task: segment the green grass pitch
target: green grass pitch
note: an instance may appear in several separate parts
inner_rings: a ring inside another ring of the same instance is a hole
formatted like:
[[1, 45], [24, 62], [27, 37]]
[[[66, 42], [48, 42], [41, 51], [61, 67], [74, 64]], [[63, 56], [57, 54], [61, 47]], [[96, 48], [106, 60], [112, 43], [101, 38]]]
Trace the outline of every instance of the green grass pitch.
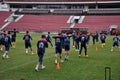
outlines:
[[[55, 49], [50, 47], [50, 43], [48, 49], [46, 49], [46, 52], [44, 58], [44, 65], [47, 67], [43, 70], [39, 70], [39, 72], [35, 72], [35, 67], [38, 61], [38, 58], [36, 54], [32, 55], [31, 53], [26, 55], [24, 47], [24, 42], [22, 39], [24, 34], [17, 33], [17, 39], [16, 48], [9, 51], [9, 59], [6, 59], [2, 60], [2, 56], [4, 52], [5, 51], [0, 51], [0, 80], [105, 80], [105, 67], [110, 67], [111, 69], [111, 80], [120, 80], [120, 50], [119, 52], [118, 48], [115, 48], [113, 52], [110, 51], [112, 44], [112, 40], [113, 36], [107, 36], [106, 42], [106, 46], [103, 48], [102, 49], [100, 43], [97, 43], [97, 44], [93, 46], [91, 40], [88, 50], [88, 58], [86, 58], [82, 55], [79, 59], [78, 57], [78, 54], [72, 46], [71, 44], [71, 48], [69, 57], [69, 61], [67, 61], [63, 63], [60, 64], [60, 70], [56, 70], [56, 66], [54, 63], [54, 55]], [[31, 41], [34, 54], [36, 50], [36, 44], [39, 39], [41, 35], [42, 34], [36, 33], [31, 34], [33, 40]], [[97, 45], [98, 49], [98, 51], [95, 50]], [[64, 50], [63, 52], [63, 57], [64, 55]], [[54, 40], [52, 40], [53, 42], [54, 44]], [[72, 40], [71, 43], [72, 45]], [[108, 70], [107, 73], [108, 75]]]

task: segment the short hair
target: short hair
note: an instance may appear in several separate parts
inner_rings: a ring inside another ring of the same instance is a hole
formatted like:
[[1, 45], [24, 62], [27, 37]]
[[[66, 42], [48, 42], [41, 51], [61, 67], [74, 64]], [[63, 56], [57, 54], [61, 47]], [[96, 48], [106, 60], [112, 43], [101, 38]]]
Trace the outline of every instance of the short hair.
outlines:
[[66, 34], [69, 35], [68, 31]]
[[115, 35], [118, 36], [118, 34]]
[[58, 35], [61, 35], [61, 33], [58, 33]]
[[15, 31], [16, 29], [17, 28], [12, 29]]
[[43, 38], [45, 38], [45, 35], [40, 36]]
[[29, 33], [29, 31], [26, 31], [26, 33]]
[[10, 30], [9, 32], [8, 30], [8, 34], [11, 34]]
[[47, 33], [50, 34], [50, 32]]

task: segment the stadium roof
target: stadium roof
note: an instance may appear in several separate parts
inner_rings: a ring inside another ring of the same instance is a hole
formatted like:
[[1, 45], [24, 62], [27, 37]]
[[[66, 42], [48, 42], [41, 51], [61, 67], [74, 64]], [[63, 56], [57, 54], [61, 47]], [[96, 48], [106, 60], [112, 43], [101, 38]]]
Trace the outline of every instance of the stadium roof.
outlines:
[[71, 3], [75, 4], [73, 3], [78, 4], [84, 3], [82, 4], [89, 3], [120, 3], [120, 0], [3, 0], [3, 2], [10, 3], [20, 3], [25, 4], [23, 3], [34, 4], [54, 4], [52, 3], [56, 4], [60, 4], [58, 3], [63, 4], [73, 4]]
[[4, 1], [8, 1], [21, 2], [87, 2], [100, 1], [120, 1], [120, 0], [2, 0]]

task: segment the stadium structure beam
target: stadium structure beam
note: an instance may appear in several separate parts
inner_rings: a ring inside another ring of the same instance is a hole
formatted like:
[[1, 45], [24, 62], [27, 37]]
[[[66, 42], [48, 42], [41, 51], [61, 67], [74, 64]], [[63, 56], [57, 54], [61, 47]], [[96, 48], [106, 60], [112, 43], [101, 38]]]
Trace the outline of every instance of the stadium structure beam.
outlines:
[[83, 2], [22, 2], [8, 1], [4, 1], [4, 3], [13, 4], [13, 3], [16, 4], [94, 4], [99, 3], [97, 4], [102, 3], [120, 3], [120, 1], [97, 1]]

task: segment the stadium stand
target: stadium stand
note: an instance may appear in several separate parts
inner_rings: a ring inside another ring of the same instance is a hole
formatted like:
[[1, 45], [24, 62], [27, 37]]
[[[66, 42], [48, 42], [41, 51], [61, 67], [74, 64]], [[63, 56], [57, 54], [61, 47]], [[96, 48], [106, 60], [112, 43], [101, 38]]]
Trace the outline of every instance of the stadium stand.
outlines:
[[69, 9], [71, 10], [67, 9], [55, 9], [52, 14], [56, 14], [60, 15], [58, 14], [69, 15], [78, 15], [82, 14], [82, 9]]
[[[24, 15], [21, 19], [16, 22], [10, 22], [10, 24], [3, 29], [6, 30], [13, 30], [13, 28], [17, 28], [18, 31], [24, 31], [28, 30], [38, 32], [46, 32], [50, 31], [53, 32], [57, 32], [61, 30], [59, 29], [64, 27], [67, 28], [78, 28], [85, 27], [89, 29], [89, 31], [93, 32], [96, 31], [108, 30], [110, 25], [118, 25], [119, 28], [120, 24], [119, 22], [120, 18], [120, 0], [81, 0], [4, 0], [3, 2], [7, 4], [8, 6], [9, 11], [13, 11], [15, 14], [16, 15]], [[85, 16], [82, 21], [82, 17], [79, 18], [81, 19], [76, 19], [70, 20], [70, 24], [66, 22], [70, 19], [70, 16]]]
[[12, 12], [2, 11], [0, 11], [0, 29], [6, 22], [5, 21], [10, 15], [11, 13], [12, 15]]
[[21, 18], [18, 22], [10, 22], [12, 23], [8, 25], [4, 30], [13, 30], [11, 29], [15, 28], [19, 31], [26, 31], [27, 30], [31, 31], [35, 32], [33, 31], [38, 32], [49, 32], [47, 31], [55, 32], [59, 32], [60, 30], [60, 28], [65, 27], [69, 27], [70, 24], [67, 24], [67, 19], [68, 21], [69, 16], [57, 16], [49, 15], [43, 16], [45, 15], [40, 16], [34, 15], [25, 15], [25, 16]]
[[89, 9], [86, 14], [89, 15], [119, 15], [120, 13], [120, 9], [118, 8], [119, 9], [115, 8], [117, 9]]
[[23, 9], [18, 10], [14, 13], [17, 14], [40, 14], [38, 15], [43, 14], [48, 14], [50, 10], [48, 9], [33, 9], [25, 8]]
[[50, 15], [120, 15], [120, 8], [115, 8], [117, 9], [87, 9], [89, 10], [85, 12], [84, 9], [51, 9], [54, 11], [52, 11], [49, 9], [26, 9], [18, 10], [14, 13], [17, 14], [28, 14], [43, 15], [47, 14]]
[[120, 16], [85, 16], [85, 17], [82, 23], [80, 24], [76, 24], [75, 27], [80, 27], [84, 28], [84, 27], [89, 29], [90, 32], [95, 32], [95, 31], [99, 32], [104, 31], [108, 31], [110, 26], [113, 25], [115, 25], [120, 26], [120, 21], [119, 23], [120, 17]]
[[23, 10], [18, 10], [14, 13], [17, 14], [29, 14], [42, 15], [48, 14], [51, 15], [49, 14], [56, 15], [78, 15], [82, 14], [83, 10], [81, 9], [21, 9]]
[[[114, 0], [3, 0], [6, 1], [13, 1], [24, 2], [22, 1], [27, 2], [86, 2], [99, 1], [112, 1]], [[120, 0], [116, 0], [114, 1], [119, 1]]]

